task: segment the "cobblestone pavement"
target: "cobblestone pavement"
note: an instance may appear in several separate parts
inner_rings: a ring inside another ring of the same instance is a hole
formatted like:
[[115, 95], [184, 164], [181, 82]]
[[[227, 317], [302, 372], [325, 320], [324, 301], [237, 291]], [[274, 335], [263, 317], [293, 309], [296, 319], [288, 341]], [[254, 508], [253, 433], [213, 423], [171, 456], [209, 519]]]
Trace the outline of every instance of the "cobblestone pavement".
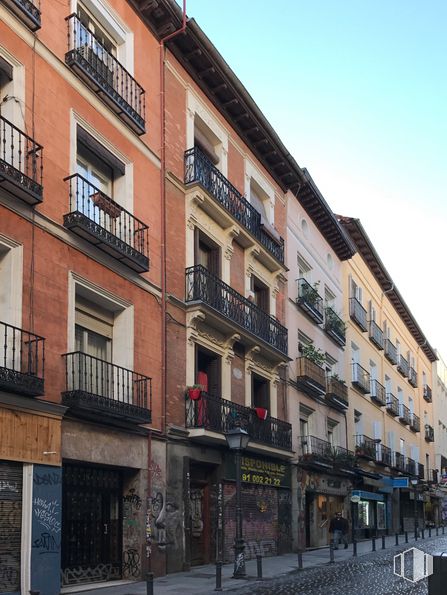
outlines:
[[[386, 551], [373, 553], [335, 564], [292, 573], [279, 579], [261, 583], [254, 583], [232, 591], [240, 595], [373, 595], [428, 595], [428, 579], [424, 579], [414, 584], [393, 574], [393, 556], [404, 551], [412, 546], [408, 545]], [[415, 544], [419, 549], [427, 553], [433, 553], [447, 550], [447, 538], [438, 538]]]

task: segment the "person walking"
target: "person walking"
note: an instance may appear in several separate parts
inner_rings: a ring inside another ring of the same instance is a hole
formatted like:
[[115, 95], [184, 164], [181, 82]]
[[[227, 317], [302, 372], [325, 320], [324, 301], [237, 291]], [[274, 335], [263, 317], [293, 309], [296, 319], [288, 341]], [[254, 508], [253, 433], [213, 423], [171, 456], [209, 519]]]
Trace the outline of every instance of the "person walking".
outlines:
[[347, 520], [343, 517], [341, 512], [337, 512], [331, 520], [329, 527], [329, 533], [332, 534], [332, 541], [334, 549], [338, 549], [338, 545], [341, 540], [344, 544], [344, 548], [347, 549], [348, 545], [347, 536], [349, 528], [349, 524]]

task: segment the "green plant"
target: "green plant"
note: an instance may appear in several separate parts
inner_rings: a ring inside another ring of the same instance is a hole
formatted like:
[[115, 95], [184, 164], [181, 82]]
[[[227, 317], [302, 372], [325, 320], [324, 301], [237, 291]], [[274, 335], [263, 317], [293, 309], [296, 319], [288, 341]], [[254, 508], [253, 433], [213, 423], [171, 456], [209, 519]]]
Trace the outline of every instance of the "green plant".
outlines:
[[325, 359], [325, 355], [323, 351], [318, 348], [316, 348], [312, 345], [307, 345], [301, 344], [300, 349], [301, 355], [306, 358], [320, 366], [324, 365]]
[[330, 377], [331, 379], [335, 380], [344, 385], [346, 385], [346, 382], [342, 379], [341, 379], [337, 373], [333, 373]]

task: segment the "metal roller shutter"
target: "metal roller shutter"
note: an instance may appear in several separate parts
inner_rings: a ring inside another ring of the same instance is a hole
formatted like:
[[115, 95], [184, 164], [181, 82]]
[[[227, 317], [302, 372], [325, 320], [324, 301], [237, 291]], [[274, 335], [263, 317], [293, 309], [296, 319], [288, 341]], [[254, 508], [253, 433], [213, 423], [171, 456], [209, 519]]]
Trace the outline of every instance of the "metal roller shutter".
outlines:
[[21, 464], [6, 462], [0, 462], [0, 593], [9, 593], [20, 592], [21, 537], [22, 511], [22, 491], [23, 473]]

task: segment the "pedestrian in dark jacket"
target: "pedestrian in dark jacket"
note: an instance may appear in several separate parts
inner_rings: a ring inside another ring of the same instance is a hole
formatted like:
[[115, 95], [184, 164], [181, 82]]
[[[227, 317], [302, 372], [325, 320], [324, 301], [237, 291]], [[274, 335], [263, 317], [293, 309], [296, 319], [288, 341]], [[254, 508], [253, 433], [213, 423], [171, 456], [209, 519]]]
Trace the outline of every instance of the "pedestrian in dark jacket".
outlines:
[[332, 534], [332, 542], [334, 546], [334, 549], [338, 549], [338, 545], [341, 540], [344, 544], [344, 548], [347, 549], [348, 547], [347, 535], [349, 530], [349, 524], [347, 520], [343, 517], [341, 512], [337, 512], [331, 520], [329, 527], [329, 533]]

